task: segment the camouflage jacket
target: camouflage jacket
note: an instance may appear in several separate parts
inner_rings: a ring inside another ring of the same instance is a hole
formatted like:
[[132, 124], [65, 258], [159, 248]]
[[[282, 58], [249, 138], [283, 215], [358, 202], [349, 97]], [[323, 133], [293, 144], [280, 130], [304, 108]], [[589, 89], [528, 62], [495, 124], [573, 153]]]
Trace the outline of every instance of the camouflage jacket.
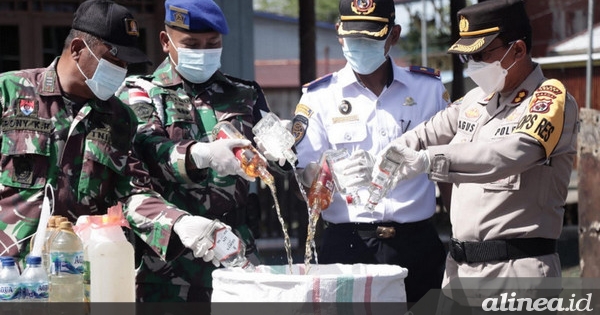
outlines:
[[[225, 75], [218, 71], [204, 84], [188, 84], [176, 73], [167, 57], [152, 75], [127, 77], [124, 89], [117, 93], [122, 101], [129, 104], [139, 119], [138, 133], [134, 145], [134, 152], [149, 167], [153, 185], [170, 202], [194, 215], [216, 218], [234, 227], [246, 242], [254, 242], [246, 226], [248, 191], [248, 182], [237, 176], [218, 176], [212, 169], [186, 170], [185, 163], [187, 149], [195, 142], [210, 142], [212, 129], [219, 121], [231, 121], [248, 139], [253, 140], [252, 127], [261, 117], [261, 111], [268, 113], [269, 109], [261, 89], [256, 82], [242, 80]], [[144, 256], [137, 282], [159, 283], [166, 282], [212, 287], [210, 274], [214, 269], [212, 264], [194, 258], [190, 251], [173, 261], [164, 262], [157, 259], [152, 252]]]
[[[131, 143], [135, 135], [136, 121], [133, 112], [115, 97], [107, 101], [91, 100], [83, 104], [75, 104], [62, 96], [55, 68], [58, 58], [47, 68], [31, 69], [0, 74], [0, 103], [2, 107], [2, 130], [0, 134], [0, 157], [1, 161], [0, 192], [0, 253], [22, 258], [27, 254], [29, 242], [23, 241], [37, 230], [46, 183], [55, 188], [54, 213], [68, 217], [73, 222], [81, 215], [105, 214], [108, 207], [120, 201], [128, 207], [126, 215], [133, 228], [158, 256], [166, 257], [173, 222], [184, 213], [167, 202], [151, 189], [147, 171], [140, 162], [130, 155]], [[173, 252], [181, 252], [183, 247], [179, 241], [177, 248]]]

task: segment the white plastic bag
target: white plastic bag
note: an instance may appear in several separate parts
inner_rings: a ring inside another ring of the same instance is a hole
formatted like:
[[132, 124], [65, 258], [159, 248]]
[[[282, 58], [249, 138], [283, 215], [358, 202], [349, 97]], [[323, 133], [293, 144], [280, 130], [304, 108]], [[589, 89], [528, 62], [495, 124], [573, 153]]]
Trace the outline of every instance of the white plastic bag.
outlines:
[[212, 302], [219, 302], [367, 302], [406, 302], [406, 297], [404, 280], [408, 273], [407, 269], [393, 265], [376, 265], [362, 264], [346, 265], [342, 264], [312, 265], [308, 275], [304, 274], [304, 264], [294, 264], [292, 268], [292, 274], [288, 265], [279, 265], [275, 266], [259, 265], [254, 272], [246, 272], [239, 268], [226, 268], [218, 269], [213, 272], [213, 285]]

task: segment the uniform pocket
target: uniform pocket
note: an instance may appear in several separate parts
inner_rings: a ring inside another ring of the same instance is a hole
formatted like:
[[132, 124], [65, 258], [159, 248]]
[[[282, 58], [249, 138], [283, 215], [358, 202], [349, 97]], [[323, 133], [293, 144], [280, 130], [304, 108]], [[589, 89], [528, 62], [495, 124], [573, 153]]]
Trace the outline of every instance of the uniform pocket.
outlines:
[[93, 193], [96, 197], [106, 196], [106, 194], [114, 189], [117, 184], [116, 180], [120, 175], [124, 173], [130, 160], [127, 152], [112, 146], [110, 141], [111, 137], [108, 131], [102, 130], [95, 130], [86, 137], [83, 157], [82, 168], [78, 187], [78, 191], [84, 195], [89, 195]]
[[3, 130], [0, 153], [2, 153], [0, 160], [0, 164], [2, 172], [2, 176], [0, 176], [0, 182], [4, 185], [19, 188], [42, 188], [45, 184], [50, 164], [50, 134], [43, 132], [31, 130]]
[[327, 126], [327, 135], [329, 139], [332, 144], [348, 144], [352, 143], [361, 142], [366, 139], [367, 135], [367, 127], [365, 123], [361, 121], [353, 121], [351, 122], [337, 123]]

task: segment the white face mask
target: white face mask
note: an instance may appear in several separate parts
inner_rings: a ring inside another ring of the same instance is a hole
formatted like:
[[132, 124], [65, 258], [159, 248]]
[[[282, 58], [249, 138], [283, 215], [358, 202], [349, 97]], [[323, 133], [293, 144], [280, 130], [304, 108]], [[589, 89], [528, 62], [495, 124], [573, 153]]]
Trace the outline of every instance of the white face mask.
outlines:
[[468, 63], [468, 67], [465, 72], [486, 94], [490, 94], [504, 90], [505, 81], [508, 71], [517, 61], [513, 62], [507, 69], [502, 68], [501, 63], [512, 47], [512, 43], [500, 61], [496, 61], [492, 63], [487, 63], [482, 61], [478, 62], [471, 59]]
[[221, 58], [222, 48], [208, 49], [196, 49], [180, 48], [176, 46], [168, 35], [167, 35], [172, 45], [176, 48], [178, 56], [178, 61], [175, 67], [176, 71], [187, 80], [193, 83], [205, 83], [221, 66]]
[[357, 73], [365, 75], [373, 73], [376, 70], [385, 62], [387, 56], [385, 52], [385, 46], [386, 40], [377, 40], [361, 38], [344, 38], [342, 48], [344, 56], [353, 70]]
[[113, 64], [104, 59], [100, 59], [94, 54], [85, 41], [84, 42], [87, 48], [94, 57], [98, 61], [98, 65], [91, 79], [86, 76], [81, 69], [78, 63], [76, 64], [81, 74], [86, 78], [85, 82], [96, 97], [101, 100], [108, 100], [118, 89], [124, 81], [127, 74], [127, 69]]

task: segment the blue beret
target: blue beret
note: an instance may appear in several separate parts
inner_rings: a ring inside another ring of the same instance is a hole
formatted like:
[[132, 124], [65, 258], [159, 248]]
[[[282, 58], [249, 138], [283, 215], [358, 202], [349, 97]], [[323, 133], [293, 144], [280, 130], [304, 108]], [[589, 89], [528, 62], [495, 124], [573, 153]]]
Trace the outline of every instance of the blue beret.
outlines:
[[192, 32], [201, 32], [216, 31], [222, 34], [228, 34], [228, 26], [224, 14], [217, 4], [212, 0], [165, 0], [165, 24], [169, 26]]

